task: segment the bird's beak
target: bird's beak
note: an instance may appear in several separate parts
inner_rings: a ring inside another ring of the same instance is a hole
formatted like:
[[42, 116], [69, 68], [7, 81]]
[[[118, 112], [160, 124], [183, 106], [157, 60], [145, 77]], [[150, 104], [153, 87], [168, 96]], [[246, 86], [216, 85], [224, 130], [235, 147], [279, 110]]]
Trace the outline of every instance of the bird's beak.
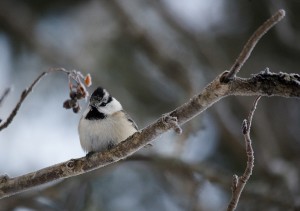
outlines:
[[95, 100], [91, 100], [90, 102], [90, 106], [93, 107], [98, 107], [96, 105], [96, 101]]

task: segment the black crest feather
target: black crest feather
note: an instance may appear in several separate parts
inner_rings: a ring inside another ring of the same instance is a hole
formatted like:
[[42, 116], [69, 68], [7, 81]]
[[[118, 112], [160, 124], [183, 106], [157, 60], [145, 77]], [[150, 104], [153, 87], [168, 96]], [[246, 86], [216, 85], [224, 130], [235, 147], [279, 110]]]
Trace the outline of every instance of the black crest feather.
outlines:
[[102, 98], [104, 97], [105, 93], [104, 89], [101, 87], [99, 87], [92, 93], [91, 98], [103, 99]]

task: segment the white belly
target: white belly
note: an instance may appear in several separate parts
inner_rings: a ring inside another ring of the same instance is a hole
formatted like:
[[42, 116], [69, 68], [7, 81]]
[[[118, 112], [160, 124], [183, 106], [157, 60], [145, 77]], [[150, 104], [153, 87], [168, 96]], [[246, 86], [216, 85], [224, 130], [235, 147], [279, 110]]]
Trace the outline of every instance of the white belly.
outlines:
[[78, 130], [79, 130], [80, 143], [84, 151], [87, 152], [103, 151], [107, 149], [109, 145], [115, 145], [119, 143], [127, 138], [131, 135], [136, 132], [136, 130], [129, 121], [125, 118], [119, 118], [124, 116], [122, 112], [118, 112], [104, 119], [98, 120], [87, 120], [83, 118], [80, 119]]

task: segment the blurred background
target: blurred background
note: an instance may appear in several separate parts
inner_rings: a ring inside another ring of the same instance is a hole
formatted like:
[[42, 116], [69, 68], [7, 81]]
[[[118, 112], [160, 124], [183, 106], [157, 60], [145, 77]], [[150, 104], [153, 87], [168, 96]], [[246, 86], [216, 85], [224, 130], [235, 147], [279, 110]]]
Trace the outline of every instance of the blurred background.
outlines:
[[[12, 90], [0, 106], [0, 118], [5, 120], [17, 102], [23, 89], [29, 86], [40, 73], [52, 67], [62, 67], [70, 70], [74, 69], [92, 75], [93, 84], [89, 91], [100, 85], [106, 88], [118, 99], [141, 129], [188, 100], [219, 74], [230, 68], [245, 43], [255, 29], [280, 8], [286, 9], [286, 17], [259, 42], [252, 55], [239, 74], [243, 78], [269, 67], [272, 72], [299, 72], [300, 56], [300, 2], [295, 0], [229, 1], [213, 0], [209, 1], [135, 0], [62, 0], [0, 0], [0, 97], [8, 87]], [[242, 175], [246, 165], [246, 156], [241, 128], [242, 121], [249, 113], [255, 97], [228, 97], [183, 126], [183, 134], [179, 136], [172, 132], [165, 134], [153, 142], [153, 146], [145, 148], [128, 159], [90, 173], [74, 177], [0, 200], [0, 210], [154, 210], [225, 210], [231, 196], [231, 180], [233, 174]], [[11, 125], [0, 132], [0, 174], [17, 176], [74, 158], [85, 156], [80, 146], [77, 131], [77, 125], [81, 114], [75, 114], [61, 106], [68, 97], [68, 81], [64, 73], [52, 73], [43, 78], [25, 101]], [[262, 98], [254, 117], [251, 134], [255, 153], [255, 165], [253, 174], [242, 195], [237, 210], [295, 210], [300, 207], [300, 129], [299, 99]]]

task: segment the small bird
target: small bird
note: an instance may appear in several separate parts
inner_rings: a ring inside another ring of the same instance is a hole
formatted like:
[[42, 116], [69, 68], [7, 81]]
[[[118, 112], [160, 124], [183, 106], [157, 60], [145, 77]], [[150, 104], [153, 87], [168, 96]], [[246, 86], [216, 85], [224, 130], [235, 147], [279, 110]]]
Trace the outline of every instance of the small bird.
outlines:
[[111, 96], [107, 90], [102, 88], [103, 87], [98, 87], [92, 94], [90, 98], [89, 105], [83, 114], [79, 122], [78, 130], [81, 146], [86, 153], [91, 154], [95, 152], [100, 152], [111, 148], [115, 145], [121, 142], [136, 132], [138, 129], [136, 124], [124, 110], [118, 100]]

